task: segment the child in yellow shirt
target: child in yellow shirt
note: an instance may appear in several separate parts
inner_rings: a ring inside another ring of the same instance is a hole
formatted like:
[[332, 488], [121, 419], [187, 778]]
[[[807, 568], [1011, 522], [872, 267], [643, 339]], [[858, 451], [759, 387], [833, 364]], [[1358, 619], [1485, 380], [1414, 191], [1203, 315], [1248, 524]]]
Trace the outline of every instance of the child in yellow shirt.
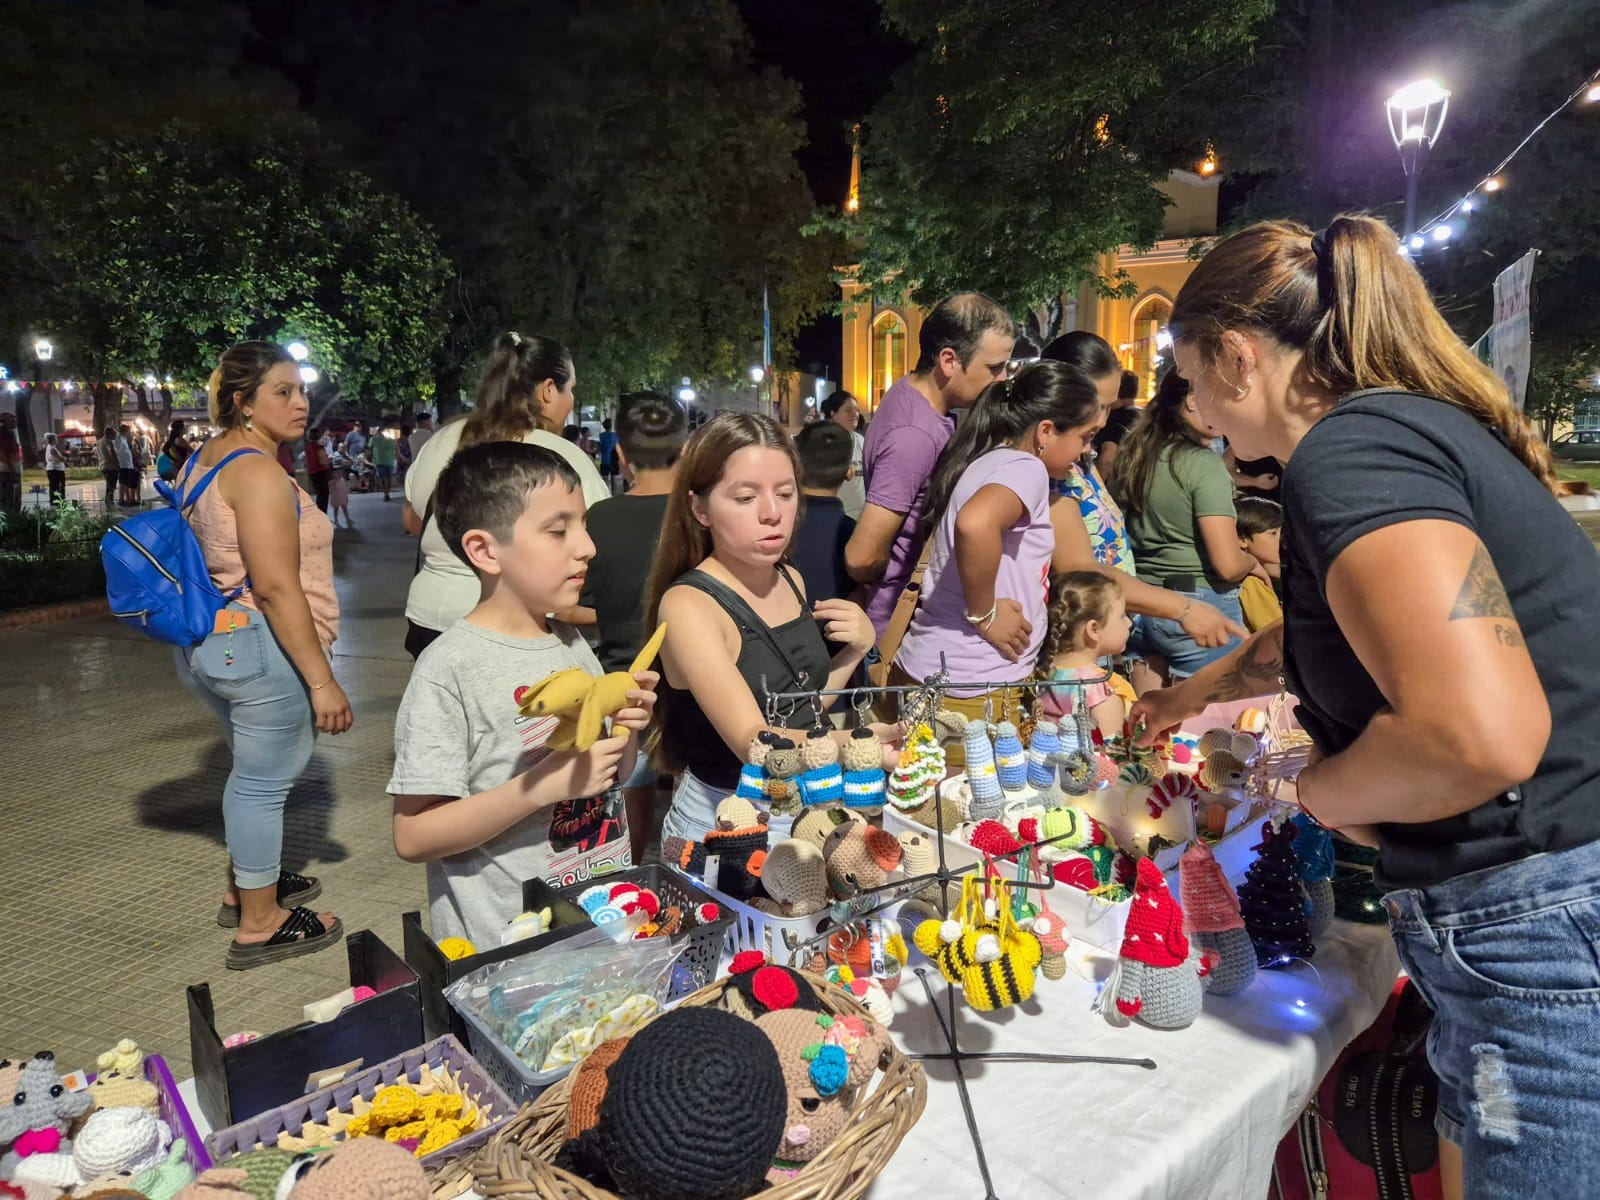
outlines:
[[1270, 584], [1257, 575], [1247, 576], [1240, 586], [1240, 600], [1246, 626], [1253, 633], [1283, 618], [1279, 594], [1281, 563], [1280, 537], [1283, 520], [1281, 505], [1265, 498], [1243, 497], [1236, 501], [1236, 526], [1240, 547], [1258, 560], [1271, 580]]

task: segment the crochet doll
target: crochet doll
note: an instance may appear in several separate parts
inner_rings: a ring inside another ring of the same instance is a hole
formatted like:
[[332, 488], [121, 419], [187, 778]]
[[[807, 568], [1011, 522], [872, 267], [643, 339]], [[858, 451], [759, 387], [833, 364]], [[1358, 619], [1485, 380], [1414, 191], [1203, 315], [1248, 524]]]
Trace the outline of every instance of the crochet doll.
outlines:
[[1117, 965], [1095, 1003], [1095, 1011], [1106, 1012], [1113, 1003], [1117, 1012], [1127, 1018], [1136, 1017], [1154, 1028], [1173, 1029], [1187, 1027], [1200, 1013], [1203, 990], [1202, 978], [1210, 971], [1210, 960], [1202, 958], [1183, 931], [1183, 913], [1169, 893], [1164, 876], [1152, 859], [1139, 859], [1135, 886]]
[[607, 1082], [594, 1126], [562, 1147], [554, 1163], [630, 1200], [744, 1200], [760, 1189], [784, 1135], [788, 1105], [785, 1074], [776, 1049], [758, 1025], [716, 1008], [683, 1007], [662, 1015], [636, 1032], [607, 1071]]
[[1244, 990], [1255, 979], [1257, 968], [1256, 953], [1240, 912], [1238, 899], [1209, 848], [1200, 842], [1185, 852], [1180, 861], [1180, 886], [1185, 930], [1202, 951], [1215, 960], [1209, 975], [1209, 992], [1221, 996], [1232, 996]]
[[813, 807], [838, 804], [843, 801], [843, 784], [838, 745], [827, 730], [815, 729], [808, 733], [806, 742], [801, 749], [802, 772], [799, 782], [800, 797], [803, 807]]
[[762, 730], [751, 742], [745, 763], [742, 767], [735, 794], [754, 803], [767, 803], [767, 776], [765, 765], [768, 752], [777, 735], [769, 730]]
[[862, 1090], [883, 1063], [892, 1048], [886, 1031], [876, 1022], [853, 1016], [834, 1017], [822, 1013], [785, 1010], [762, 1015], [754, 1025], [772, 1043], [786, 1084], [787, 1110], [780, 1143], [773, 1158], [769, 1180], [780, 1182], [791, 1177], [823, 1151], [847, 1126]]
[[753, 1020], [768, 1012], [790, 1009], [821, 1011], [822, 1005], [810, 980], [803, 974], [791, 968], [771, 963], [759, 950], [741, 951], [732, 959], [718, 1007], [744, 1019]]
[[774, 738], [765, 759], [767, 801], [771, 812], [778, 815], [792, 815], [800, 810], [800, 797], [797, 779], [802, 770], [801, 752], [790, 738]]
[[835, 828], [823, 846], [829, 884], [836, 899], [847, 900], [859, 893], [871, 891], [887, 883], [890, 873], [899, 865], [902, 853], [901, 845], [894, 835], [860, 821], [852, 821]]
[[885, 801], [887, 776], [883, 766], [883, 744], [870, 728], [857, 728], [840, 751], [840, 762], [843, 769], [843, 796], [845, 807], [853, 812], [869, 815], [881, 812]]
[[762, 894], [760, 878], [768, 846], [768, 813], [758, 810], [749, 802], [737, 796], [723, 798], [716, 808], [717, 828], [706, 834], [703, 842], [706, 856], [717, 855], [719, 860], [715, 889], [740, 900], [748, 900]]
[[814, 842], [789, 837], [773, 847], [762, 866], [760, 881], [766, 895], [753, 900], [754, 906], [763, 911], [787, 918], [806, 916], [823, 910], [828, 905], [828, 880], [823, 852]]

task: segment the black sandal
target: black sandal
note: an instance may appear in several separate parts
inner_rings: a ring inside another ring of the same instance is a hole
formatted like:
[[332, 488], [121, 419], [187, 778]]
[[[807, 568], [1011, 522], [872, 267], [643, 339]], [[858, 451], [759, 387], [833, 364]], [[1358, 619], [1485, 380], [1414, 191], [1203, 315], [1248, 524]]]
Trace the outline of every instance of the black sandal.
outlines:
[[230, 944], [226, 961], [227, 969], [244, 970], [319, 951], [341, 940], [343, 932], [342, 921], [336, 918], [331, 927], [325, 929], [316, 913], [304, 907], [296, 907], [290, 911], [286, 919], [266, 942], [245, 945], [235, 941]]
[[[280, 872], [277, 888], [277, 901], [280, 907], [290, 909], [308, 903], [321, 895], [322, 886], [319, 880], [301, 875], [292, 871], [285, 870]], [[223, 903], [218, 909], [217, 924], [223, 928], [238, 928], [241, 920], [240, 906]]]

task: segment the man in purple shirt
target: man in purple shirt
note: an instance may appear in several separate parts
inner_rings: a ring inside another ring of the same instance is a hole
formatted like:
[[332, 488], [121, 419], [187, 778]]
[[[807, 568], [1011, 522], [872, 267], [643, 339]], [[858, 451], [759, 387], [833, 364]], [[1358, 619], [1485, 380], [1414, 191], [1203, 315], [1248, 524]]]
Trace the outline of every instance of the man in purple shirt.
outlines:
[[931, 471], [953, 433], [952, 412], [970, 407], [988, 384], [1005, 379], [1017, 331], [1005, 308], [982, 293], [966, 292], [945, 297], [928, 313], [919, 333], [919, 360], [914, 371], [891, 386], [882, 399], [866, 434], [864, 461], [866, 503], [845, 551], [848, 573], [866, 588], [866, 611], [880, 637], [921, 555], [927, 533], [919, 525]]

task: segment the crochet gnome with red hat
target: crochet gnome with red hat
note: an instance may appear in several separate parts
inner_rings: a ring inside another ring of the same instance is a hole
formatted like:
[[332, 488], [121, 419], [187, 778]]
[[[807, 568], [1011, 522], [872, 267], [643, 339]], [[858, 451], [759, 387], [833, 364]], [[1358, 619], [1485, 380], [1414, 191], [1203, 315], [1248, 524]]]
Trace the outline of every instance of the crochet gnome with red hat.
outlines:
[[1183, 932], [1183, 913], [1171, 895], [1162, 872], [1150, 858], [1138, 861], [1134, 893], [1116, 968], [1095, 1002], [1094, 1011], [1109, 1014], [1112, 1003], [1123, 1017], [1136, 1018], [1155, 1028], [1172, 1029], [1187, 1027], [1200, 1014], [1204, 977], [1211, 967]]

